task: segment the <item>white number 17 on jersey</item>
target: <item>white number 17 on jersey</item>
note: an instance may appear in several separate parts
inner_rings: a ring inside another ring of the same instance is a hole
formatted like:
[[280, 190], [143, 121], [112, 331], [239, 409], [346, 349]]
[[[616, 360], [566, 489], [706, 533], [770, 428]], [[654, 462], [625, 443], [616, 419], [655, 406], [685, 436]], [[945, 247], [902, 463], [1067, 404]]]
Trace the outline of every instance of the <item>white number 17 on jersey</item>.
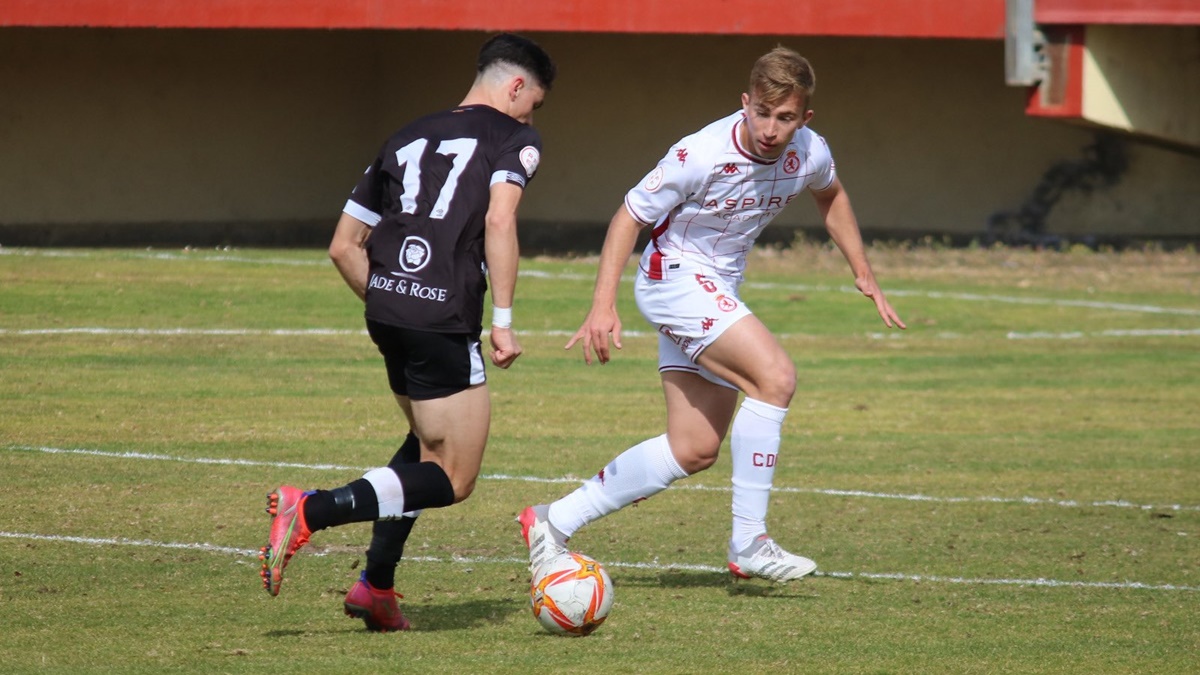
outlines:
[[[441, 155], [452, 156], [452, 167], [434, 205], [429, 217], [433, 219], [443, 219], [458, 185], [458, 180], [475, 151], [478, 141], [473, 138], [461, 138], [441, 141], [436, 152]], [[415, 214], [417, 206], [416, 198], [420, 185], [420, 162], [429, 140], [424, 138], [415, 140], [396, 151], [397, 162], [403, 170], [401, 205], [403, 213]]]

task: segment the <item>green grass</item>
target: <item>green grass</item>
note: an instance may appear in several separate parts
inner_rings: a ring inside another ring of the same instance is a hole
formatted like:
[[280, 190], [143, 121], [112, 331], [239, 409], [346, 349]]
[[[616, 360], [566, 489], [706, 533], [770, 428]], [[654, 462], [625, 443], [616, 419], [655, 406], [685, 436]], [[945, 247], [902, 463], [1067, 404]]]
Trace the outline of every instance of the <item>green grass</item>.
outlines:
[[864, 673], [1195, 672], [1200, 650], [1200, 260], [1194, 252], [1105, 254], [876, 248], [870, 252], [885, 288], [911, 328], [889, 334], [866, 301], [843, 289], [851, 282], [836, 251], [803, 245], [789, 252], [757, 251], [742, 296], [795, 357], [801, 381], [787, 421], [769, 523], [780, 542], [819, 561], [822, 575], [789, 586], [732, 582], [721, 571], [729, 522], [728, 462], [580, 531], [572, 545], [608, 564], [617, 589], [612, 617], [594, 636], [577, 640], [547, 636], [529, 614], [524, 552], [512, 519], [524, 505], [556, 498], [624, 448], [661, 431], [664, 422], [653, 338], [622, 288], [625, 347], [609, 365], [588, 367], [561, 347], [587, 311], [594, 260], [523, 260], [516, 321], [526, 353], [510, 371], [489, 370], [495, 414], [477, 494], [460, 506], [423, 515], [398, 574], [413, 632], [375, 636], [341, 614], [341, 598], [360, 568], [370, 528], [359, 524], [322, 532], [292, 563], [278, 599], [261, 591], [254, 553], [265, 538], [264, 493], [281, 482], [332, 488], [387, 460], [406, 431], [353, 297], [319, 251], [0, 250], [0, 651], [4, 672], [553, 672], [674, 673], [759, 671]]

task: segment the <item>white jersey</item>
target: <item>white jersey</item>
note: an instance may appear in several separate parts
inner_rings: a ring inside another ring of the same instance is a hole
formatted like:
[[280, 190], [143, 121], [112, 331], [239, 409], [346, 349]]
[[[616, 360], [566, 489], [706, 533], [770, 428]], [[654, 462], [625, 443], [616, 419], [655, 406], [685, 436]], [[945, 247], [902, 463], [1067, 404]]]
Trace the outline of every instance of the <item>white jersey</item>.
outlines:
[[835, 178], [835, 165], [824, 138], [805, 127], [799, 128], [779, 158], [769, 161], [756, 156], [740, 145], [739, 134], [746, 120], [740, 110], [678, 141], [645, 178], [625, 195], [625, 206], [634, 218], [653, 227], [652, 238], [642, 258], [641, 269], [650, 279], [662, 279], [661, 256], [682, 257], [740, 284], [747, 253], [764, 227], [806, 188], [820, 190], [831, 186]]

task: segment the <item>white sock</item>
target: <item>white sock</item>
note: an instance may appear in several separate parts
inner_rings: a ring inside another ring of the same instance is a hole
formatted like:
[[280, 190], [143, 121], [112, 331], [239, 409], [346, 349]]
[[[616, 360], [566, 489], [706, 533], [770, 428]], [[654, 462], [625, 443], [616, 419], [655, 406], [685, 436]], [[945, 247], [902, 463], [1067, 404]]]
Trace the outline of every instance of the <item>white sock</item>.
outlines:
[[746, 397], [733, 421], [731, 438], [732, 472], [732, 533], [731, 542], [733, 550], [741, 551], [751, 544], [756, 537], [766, 532], [765, 521], [780, 441], [781, 427], [788, 410]]
[[585, 525], [633, 503], [647, 498], [665, 489], [671, 483], [688, 475], [678, 464], [672, 454], [665, 434], [645, 441], [625, 451], [614, 459], [599, 473], [587, 481], [579, 488], [550, 505], [548, 517], [552, 525], [568, 537]]
[[380, 467], [369, 471], [364, 474], [363, 478], [370, 482], [375, 491], [378, 501], [378, 520], [391, 520], [399, 518], [406, 514], [404, 507], [404, 489], [395, 471], [387, 467]]

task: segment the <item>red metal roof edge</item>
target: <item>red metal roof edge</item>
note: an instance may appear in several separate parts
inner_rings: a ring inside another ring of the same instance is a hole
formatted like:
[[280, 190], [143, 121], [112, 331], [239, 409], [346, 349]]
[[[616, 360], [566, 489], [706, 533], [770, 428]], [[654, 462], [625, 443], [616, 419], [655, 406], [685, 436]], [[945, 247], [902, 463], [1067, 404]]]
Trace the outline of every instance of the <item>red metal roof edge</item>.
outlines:
[[768, 0], [160, 0], [151, 3], [142, 0], [10, 0], [0, 3], [0, 26], [191, 28], [252, 28], [504, 30], [570, 32], [762, 35], [810, 35], [1002, 39], [1004, 34], [1004, 0], [909, 0], [901, 3], [888, 0], [841, 0], [835, 3]]
[[1134, 25], [1200, 25], [1200, 3], [1196, 0], [1035, 0], [1034, 6], [1035, 22], [1044, 25], [1090, 25], [1111, 24]]

